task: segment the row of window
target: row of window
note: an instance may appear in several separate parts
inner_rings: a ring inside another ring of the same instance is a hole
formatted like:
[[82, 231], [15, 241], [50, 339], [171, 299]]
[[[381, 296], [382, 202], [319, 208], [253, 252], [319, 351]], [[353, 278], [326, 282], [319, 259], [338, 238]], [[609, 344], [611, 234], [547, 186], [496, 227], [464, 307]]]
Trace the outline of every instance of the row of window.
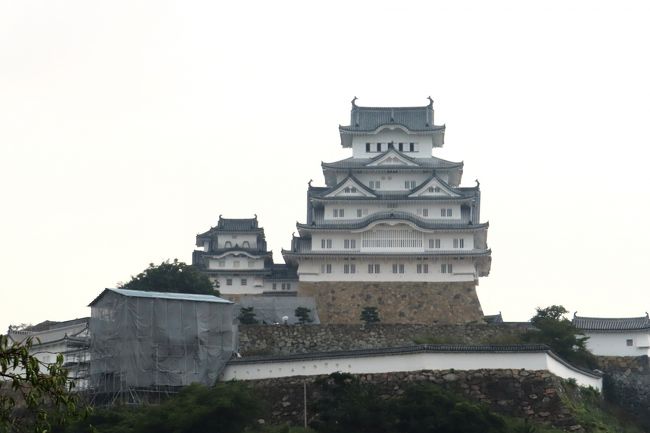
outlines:
[[[415, 239], [392, 239], [391, 242], [386, 241], [382, 243], [377, 243], [381, 240], [374, 240], [370, 239], [365, 241], [362, 245], [367, 248], [378, 247], [384, 247], [388, 248], [393, 247], [398, 248], [421, 247], [422, 242], [412, 242], [419, 240]], [[452, 241], [452, 248], [457, 249], [464, 249], [465, 247], [464, 238], [454, 238]], [[441, 239], [428, 239], [428, 249], [441, 249]], [[343, 249], [356, 249], [356, 239], [344, 239], [343, 244]], [[321, 239], [321, 249], [332, 249], [333, 245], [333, 239]], [[371, 241], [377, 241], [374, 243]]]
[[[290, 290], [291, 286], [291, 283], [281, 283], [281, 289], [284, 290]], [[246, 278], [241, 278], [240, 283], [241, 286], [247, 286], [248, 284], [248, 279]], [[226, 286], [232, 286], [233, 284], [233, 279], [231, 278], [227, 278], [226, 281]], [[273, 282], [272, 287], [273, 290], [277, 290], [278, 286], [278, 283], [274, 283]]]
[[[345, 208], [332, 208], [332, 214], [333, 218], [345, 218]], [[442, 208], [440, 214], [444, 218], [453, 217], [453, 208]], [[358, 219], [368, 214], [368, 209], [356, 209], [356, 215]], [[417, 214], [425, 217], [429, 216], [429, 208], [423, 208], [421, 209], [417, 209]], [[387, 203], [387, 208], [392, 209], [398, 208], [398, 205], [395, 203]]]
[[[404, 189], [411, 190], [415, 188], [418, 183], [414, 180], [404, 180]], [[372, 180], [368, 182], [371, 189], [381, 189], [381, 180]], [[346, 193], [355, 193], [358, 191], [356, 187], [345, 187], [343, 191]], [[441, 191], [441, 187], [435, 186], [437, 187], [428, 187], [427, 191], [431, 193], [435, 192], [437, 193]]]
[[[231, 248], [233, 245], [231, 241], [226, 241], [224, 245], [224, 248]], [[243, 247], [241, 248], [250, 248], [250, 244], [249, 241], [244, 241], [241, 246]]]
[[[218, 266], [221, 267], [225, 267], [226, 265], [226, 260], [224, 259], [218, 261]], [[255, 266], [256, 261], [254, 260], [248, 260], [247, 263], [248, 263], [248, 267], [251, 268]], [[235, 268], [239, 268], [240, 266], [240, 261], [238, 260], [234, 260], [233, 263], [233, 267]]]
[[[343, 265], [343, 274], [353, 274], [357, 273], [356, 264], [351, 263]], [[421, 274], [425, 274], [429, 273], [429, 263], [420, 263], [416, 265], [416, 273]], [[381, 268], [380, 264], [368, 264], [367, 270], [368, 274], [377, 274], [381, 273]], [[405, 264], [392, 264], [392, 274], [405, 274]], [[450, 263], [444, 263], [440, 265], [440, 273], [453, 273], [453, 265]], [[332, 264], [321, 264], [321, 274], [331, 274], [333, 268]]]
[[380, 142], [374, 143], [366, 142], [366, 153], [376, 153], [384, 151], [390, 149], [396, 149], [402, 152], [416, 152], [416, 143], [412, 142], [408, 143], [400, 142], [396, 143], [392, 142], [384, 143]]

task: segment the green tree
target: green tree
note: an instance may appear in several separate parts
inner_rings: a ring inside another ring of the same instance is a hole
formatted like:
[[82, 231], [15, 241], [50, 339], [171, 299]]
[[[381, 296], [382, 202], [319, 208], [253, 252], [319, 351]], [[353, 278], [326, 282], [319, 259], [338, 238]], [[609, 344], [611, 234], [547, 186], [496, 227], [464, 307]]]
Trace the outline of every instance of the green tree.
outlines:
[[320, 399], [314, 404], [317, 415], [312, 425], [319, 433], [358, 433], [362, 432], [383, 433], [457, 433], [506, 433], [508, 429], [503, 418], [491, 412], [484, 406], [467, 401], [432, 384], [418, 384], [406, 386], [402, 395], [389, 398], [380, 397], [386, 391], [374, 384], [361, 382], [357, 377], [343, 373], [335, 373], [318, 381]]
[[380, 321], [379, 313], [376, 307], [365, 307], [362, 311], [360, 316], [360, 320], [366, 324], [370, 324], [379, 323]]
[[206, 294], [219, 295], [219, 291], [208, 277], [193, 266], [174, 259], [173, 263], [168, 260], [163, 262], [159, 265], [150, 264], [145, 270], [136, 276], [132, 277], [130, 281], [124, 284], [118, 286], [123, 289], [149, 291]]
[[256, 314], [253, 307], [242, 307], [239, 314], [238, 318], [241, 324], [250, 325], [254, 324], [258, 324], [260, 322], [256, 318]]
[[304, 307], [300, 306], [295, 309], [294, 314], [297, 317], [300, 324], [304, 324], [313, 322], [313, 321], [310, 316], [311, 310], [311, 309]]
[[0, 433], [36, 432], [43, 433], [51, 431], [53, 426], [62, 425], [70, 419], [80, 414], [79, 403], [75, 395], [70, 393], [73, 383], [67, 379], [67, 372], [63, 367], [63, 357], [59, 354], [55, 362], [47, 366], [29, 353], [32, 343], [31, 337], [23, 342], [10, 341], [8, 336], [0, 335]]
[[597, 362], [594, 356], [586, 347], [586, 343], [588, 339], [583, 332], [573, 326], [570, 320], [566, 318], [567, 311], [563, 306], [555, 305], [544, 308], [537, 308], [537, 313], [531, 320], [531, 324], [537, 329], [528, 332], [524, 335], [524, 339], [528, 342], [546, 344], [558, 355], [566, 360], [583, 367], [592, 368], [597, 368]]
[[100, 433], [236, 433], [248, 431], [263, 414], [263, 402], [255, 396], [254, 391], [244, 383], [230, 382], [228, 383], [219, 383], [212, 387], [196, 384], [184, 388], [176, 395], [156, 406], [141, 406], [135, 409], [123, 407], [97, 410], [85, 420], [77, 423], [67, 430], [68, 433], [85, 433], [89, 431]]

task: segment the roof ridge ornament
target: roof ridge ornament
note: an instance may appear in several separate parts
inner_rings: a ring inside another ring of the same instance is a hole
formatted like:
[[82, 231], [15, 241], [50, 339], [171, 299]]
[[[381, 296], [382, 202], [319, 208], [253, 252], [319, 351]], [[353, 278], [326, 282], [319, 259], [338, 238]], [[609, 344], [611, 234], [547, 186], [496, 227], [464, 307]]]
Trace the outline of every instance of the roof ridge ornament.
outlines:
[[357, 98], [358, 99], [355, 95], [352, 101], [351, 100], [351, 104], [353, 107], [357, 107], [356, 102]]
[[432, 96], [428, 96], [427, 98], [429, 101], [428, 108], [432, 108], [434, 100], [430, 97]]

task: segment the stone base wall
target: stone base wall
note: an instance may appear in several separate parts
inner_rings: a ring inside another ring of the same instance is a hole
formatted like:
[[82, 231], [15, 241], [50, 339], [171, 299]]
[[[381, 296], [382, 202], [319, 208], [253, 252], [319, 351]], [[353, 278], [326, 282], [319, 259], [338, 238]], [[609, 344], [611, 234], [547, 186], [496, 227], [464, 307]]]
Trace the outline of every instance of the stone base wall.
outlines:
[[376, 307], [382, 323], [454, 324], [474, 322], [482, 322], [483, 314], [476, 291], [474, 282], [453, 282], [447, 283], [407, 282], [299, 282], [298, 296], [309, 296], [315, 299], [321, 324], [360, 324], [360, 314], [365, 307]]
[[369, 325], [239, 325], [239, 351], [243, 356], [292, 354], [301, 353], [406, 346], [424, 342], [446, 344], [505, 344], [517, 342], [530, 325], [526, 323], [448, 325], [389, 324], [382, 323]]
[[604, 387], [604, 394], [607, 399], [637, 417], [637, 421], [650, 431], [650, 362], [648, 356], [632, 357], [613, 357], [597, 356], [600, 369], [605, 372], [603, 383]]
[[[358, 376], [362, 382], [377, 385], [381, 398], [389, 399], [402, 394], [405, 387], [414, 383], [428, 382], [437, 384], [446, 389], [487, 405], [496, 412], [508, 415], [527, 418], [575, 432], [584, 432], [583, 426], [578, 425], [570, 410], [563, 402], [561, 396], [565, 395], [571, 398], [571, 391], [560, 379], [546, 371], [510, 370], [481, 370], [465, 371], [443, 370], [433, 371], [426, 370], [415, 372], [372, 374]], [[313, 382], [325, 376], [310, 376], [246, 381], [254, 387], [256, 394], [269, 403], [268, 420], [274, 423], [289, 423], [293, 425], [302, 425], [304, 421], [304, 388], [306, 383], [307, 397], [307, 418], [309, 422], [317, 416], [314, 410], [314, 404], [319, 397], [319, 387]]]

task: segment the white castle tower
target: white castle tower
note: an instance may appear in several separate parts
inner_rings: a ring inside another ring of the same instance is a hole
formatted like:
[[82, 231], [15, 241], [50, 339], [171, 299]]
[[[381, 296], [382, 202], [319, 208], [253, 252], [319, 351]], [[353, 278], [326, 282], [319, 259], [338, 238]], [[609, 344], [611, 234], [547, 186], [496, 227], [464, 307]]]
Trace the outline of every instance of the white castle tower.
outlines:
[[352, 102], [350, 126], [339, 126], [342, 147], [352, 149], [352, 157], [332, 163], [322, 163], [326, 187], [308, 186], [307, 223], [297, 225], [299, 236], [293, 239], [291, 249], [282, 252], [288, 266], [297, 267], [300, 294], [315, 297], [322, 323], [356, 323], [363, 307], [377, 307], [383, 322], [402, 323], [459, 323], [482, 320], [482, 313], [475, 289], [479, 277], [489, 275], [492, 253], [487, 247], [487, 223], [480, 223], [480, 193], [478, 181], [475, 187], [459, 187], [464, 163], [448, 161], [432, 156], [433, 150], [443, 146], [445, 127], [434, 124], [433, 101], [422, 107], [357, 107], [356, 98]]

